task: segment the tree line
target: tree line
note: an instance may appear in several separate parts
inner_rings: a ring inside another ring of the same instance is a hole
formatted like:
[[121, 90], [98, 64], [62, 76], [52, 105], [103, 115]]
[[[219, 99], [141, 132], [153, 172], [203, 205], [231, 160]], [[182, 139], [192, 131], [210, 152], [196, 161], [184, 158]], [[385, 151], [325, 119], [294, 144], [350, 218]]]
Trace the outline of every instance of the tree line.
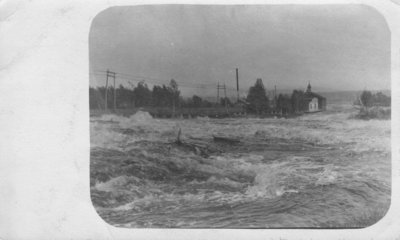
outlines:
[[[248, 95], [246, 99], [247, 103], [247, 110], [252, 113], [261, 114], [269, 113], [272, 111], [277, 112], [283, 114], [292, 114], [307, 111], [308, 104], [308, 100], [304, 91], [300, 90], [293, 90], [292, 95], [286, 94], [280, 94], [274, 97], [274, 104], [270, 104], [270, 101], [266, 93], [266, 90], [261, 79], [257, 79], [255, 85], [250, 88]], [[370, 107], [389, 107], [391, 104], [391, 97], [386, 95], [381, 92], [373, 93], [369, 91], [363, 91], [360, 96], [355, 103], [356, 105], [360, 105], [367, 108]]]
[[[234, 105], [229, 98], [221, 98], [219, 104], [202, 99], [199, 95], [194, 95], [190, 98], [182, 98], [177, 82], [172, 78], [168, 85], [154, 85], [151, 90], [145, 82], [139, 82], [133, 89], [127, 88], [122, 85], [115, 89], [116, 97], [116, 107], [119, 109], [123, 109], [139, 107], [147, 107], [174, 108], [207, 108], [224, 106], [231, 107]], [[104, 109], [105, 105], [105, 94], [106, 90], [105, 87], [89, 87], [89, 101], [91, 109]], [[114, 88], [110, 86], [107, 90], [108, 97], [107, 100], [107, 107], [112, 109], [114, 98]]]
[[370, 91], [364, 90], [361, 94], [359, 98], [353, 103], [356, 105], [360, 105], [364, 107], [387, 107], [391, 106], [391, 97], [386, 95], [381, 92], [373, 93]]
[[359, 97], [353, 104], [360, 106], [359, 111], [354, 117], [358, 119], [362, 119], [366, 120], [373, 119], [391, 119], [391, 97], [387, 96], [380, 92], [376, 93], [375, 94], [369, 91], [363, 91]]
[[[290, 94], [280, 94], [271, 99], [267, 96], [266, 89], [261, 79], [257, 79], [254, 85], [250, 87], [246, 98], [234, 103], [228, 98], [220, 98], [218, 103], [208, 101], [197, 95], [187, 98], [182, 98], [177, 82], [172, 78], [168, 85], [154, 85], [151, 90], [145, 82], [139, 82], [132, 90], [121, 85], [115, 90], [116, 94], [116, 108], [154, 107], [169, 108], [198, 108], [231, 107], [238, 105], [242, 106], [248, 113], [261, 114], [268, 114], [272, 112], [284, 114], [292, 114], [305, 111], [307, 106], [306, 97], [304, 91], [300, 90], [295, 90]], [[367, 107], [372, 106], [390, 106], [391, 98], [379, 92], [374, 94], [368, 91], [364, 91], [356, 103]], [[105, 87], [96, 87], [98, 88], [89, 87], [90, 109], [103, 109], [105, 105]], [[108, 93], [107, 104], [108, 108], [113, 108], [113, 99], [114, 89], [111, 87], [107, 89]]]
[[292, 114], [305, 111], [306, 99], [304, 91], [300, 90], [293, 90], [292, 95], [286, 94], [280, 94], [272, 99], [269, 99], [266, 93], [266, 89], [261, 79], [257, 79], [254, 86], [250, 87], [249, 92], [246, 99], [248, 112], [252, 113], [261, 114], [267, 114], [272, 112], [284, 114]]
[[[257, 79], [254, 86], [250, 87], [246, 98], [234, 103], [227, 97], [220, 98], [218, 103], [208, 101], [197, 95], [187, 98], [182, 97], [177, 83], [173, 78], [168, 85], [154, 85], [151, 90], [144, 81], [139, 82], [133, 89], [127, 88], [122, 85], [115, 89], [116, 95], [116, 107], [120, 109], [144, 107], [179, 108], [202, 108], [225, 107], [232, 107], [241, 104], [247, 112], [257, 114], [265, 114], [269, 113], [273, 110], [286, 114], [297, 112], [302, 110], [304, 95], [303, 91], [299, 90], [294, 90], [291, 96], [280, 94], [275, 98], [275, 106], [271, 107], [271, 102], [267, 95], [265, 87], [261, 79]], [[104, 109], [105, 105], [105, 87], [89, 87], [89, 101], [91, 109]], [[107, 107], [111, 109], [113, 107], [114, 95], [114, 88], [110, 86], [107, 90], [108, 94], [107, 103]]]

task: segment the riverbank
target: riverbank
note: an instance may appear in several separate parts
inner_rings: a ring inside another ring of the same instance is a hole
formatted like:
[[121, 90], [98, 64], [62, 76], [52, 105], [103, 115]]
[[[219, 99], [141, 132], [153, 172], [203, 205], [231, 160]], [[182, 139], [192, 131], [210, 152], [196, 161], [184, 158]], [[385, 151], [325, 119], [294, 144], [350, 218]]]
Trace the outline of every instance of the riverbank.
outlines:
[[241, 107], [234, 107], [226, 108], [222, 107], [218, 108], [181, 108], [174, 111], [170, 108], [164, 108], [142, 107], [143, 108], [120, 109], [113, 110], [95, 109], [90, 109], [90, 117], [99, 117], [103, 115], [113, 114], [120, 116], [128, 117], [133, 115], [139, 111], [144, 112], [148, 112], [153, 118], [164, 119], [187, 119], [199, 117], [218, 118], [232, 118], [241, 117], [252, 118], [256, 117], [261, 118], [292, 118], [297, 117], [302, 115], [301, 113], [281, 114], [281, 113], [270, 111], [272, 112], [257, 115], [255, 114], [247, 113], [247, 111]]

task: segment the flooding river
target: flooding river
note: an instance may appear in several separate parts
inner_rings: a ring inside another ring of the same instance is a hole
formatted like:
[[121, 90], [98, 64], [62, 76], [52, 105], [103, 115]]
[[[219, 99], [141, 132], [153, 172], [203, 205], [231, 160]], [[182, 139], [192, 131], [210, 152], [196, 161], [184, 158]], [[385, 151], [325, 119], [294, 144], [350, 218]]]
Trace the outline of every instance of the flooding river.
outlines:
[[[293, 119], [268, 119], [246, 118], [218, 119], [199, 118], [193, 119], [154, 119], [146, 112], [139, 112], [129, 118], [112, 115], [91, 118], [91, 195], [93, 204], [100, 216], [111, 225], [123, 227], [198, 228], [335, 228], [366, 227], [372, 225], [384, 216], [390, 205], [391, 175], [390, 120], [357, 120], [351, 118], [351, 109], [338, 109], [309, 115]], [[180, 128], [182, 142], [194, 142], [211, 150], [205, 155], [197, 148], [191, 148], [174, 143]], [[215, 142], [212, 135], [222, 135], [241, 139], [238, 143]]]

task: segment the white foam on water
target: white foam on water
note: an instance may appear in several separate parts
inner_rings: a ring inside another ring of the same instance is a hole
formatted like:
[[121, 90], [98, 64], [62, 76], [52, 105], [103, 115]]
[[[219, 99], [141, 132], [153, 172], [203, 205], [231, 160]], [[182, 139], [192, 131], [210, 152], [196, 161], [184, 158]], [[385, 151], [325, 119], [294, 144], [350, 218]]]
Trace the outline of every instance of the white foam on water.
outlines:
[[96, 182], [94, 186], [95, 189], [100, 191], [111, 192], [121, 190], [128, 190], [132, 191], [134, 190], [138, 190], [138, 188], [140, 180], [137, 178], [133, 176], [127, 176], [124, 175], [116, 177], [110, 179], [110, 180], [103, 182]]
[[93, 118], [101, 121], [117, 122], [120, 122], [124, 117], [118, 115], [112, 114], [105, 114], [97, 118]]
[[[303, 195], [298, 193], [305, 192], [304, 196], [322, 196], [321, 191], [328, 191], [329, 199], [322, 199], [305, 209], [298, 210], [302, 215], [288, 217], [298, 226], [306, 226], [310, 222], [317, 224], [324, 221], [323, 212], [341, 211], [340, 197], [334, 195], [339, 187], [357, 188], [361, 186], [368, 191], [375, 191], [363, 183], [370, 183], [372, 188], [384, 188], [384, 191], [378, 190], [380, 194], [390, 188], [390, 164], [386, 161], [390, 152], [390, 120], [372, 120], [368, 121], [348, 119], [348, 113], [341, 112], [312, 114], [293, 119], [215, 119], [199, 118], [190, 120], [186, 119], [154, 119], [147, 113], [139, 112], [129, 118], [112, 115], [106, 115], [91, 123], [91, 146], [110, 149], [131, 150], [135, 149], [143, 153], [137, 161], [147, 166], [165, 168], [156, 164], [153, 159], [171, 162], [188, 173], [206, 177], [179, 183], [179, 187], [168, 185], [174, 183], [131, 179], [130, 177], [120, 176], [103, 183], [96, 183], [93, 188], [100, 191], [111, 192], [136, 191], [142, 194], [132, 195], [136, 199], [128, 203], [123, 202], [113, 210], [122, 212], [132, 210], [138, 213], [157, 214], [166, 209], [179, 212], [180, 208], [192, 213], [194, 220], [213, 213], [204, 213], [204, 208], [208, 206], [212, 207], [248, 203], [262, 204], [269, 201], [275, 201], [284, 204], [286, 194]], [[162, 153], [151, 145], [161, 140], [170, 142], [174, 140], [180, 127], [182, 131], [182, 138], [194, 137], [212, 141], [212, 133], [229, 133], [241, 139], [251, 138], [264, 139], [284, 139], [293, 142], [332, 145], [336, 152], [321, 151], [313, 155], [301, 150], [295, 153], [291, 153], [272, 161], [265, 161], [263, 154], [245, 153], [225, 153], [203, 159], [194, 153], [173, 148], [170, 153]], [[357, 209], [364, 207], [362, 202], [345, 202]], [[148, 140], [148, 145], [136, 145], [137, 140]], [[380, 154], [381, 158], [375, 159], [368, 156], [372, 154]], [[274, 221], [286, 216], [277, 213]], [[277, 222], [264, 222], [264, 224], [275, 226]], [[121, 133], [121, 129], [131, 129], [126, 134]], [[319, 209], [327, 202], [333, 204]], [[254, 178], [254, 183], [244, 179], [249, 179]], [[157, 222], [157, 219], [150, 219], [149, 222]], [[133, 226], [141, 226], [134, 223], [129, 224]], [[176, 219], [177, 224], [183, 219]], [[335, 220], [335, 214], [330, 219]], [[344, 191], [347, 195], [352, 192]], [[254, 223], [247, 223], [247, 227]], [[317, 213], [315, 209], [322, 210]], [[334, 154], [339, 152], [340, 156]]]
[[317, 179], [315, 183], [317, 185], [327, 185], [336, 183], [338, 178], [339, 173], [333, 170], [333, 165], [329, 165], [323, 168], [325, 170], [317, 175]]
[[134, 128], [138, 126], [146, 126], [155, 124], [158, 121], [154, 119], [153, 118], [148, 112], [139, 111], [132, 115], [128, 118], [125, 117], [120, 119], [119, 124], [122, 128]]
[[117, 177], [105, 182], [97, 182], [94, 187], [98, 190], [101, 191], [111, 192], [115, 190], [122, 185], [124, 185], [128, 183], [128, 180], [126, 176], [119, 176]]
[[112, 126], [106, 125], [95, 122], [90, 124], [90, 138], [91, 146], [92, 148], [97, 147], [111, 149], [121, 149], [121, 146], [125, 144], [127, 140], [127, 136], [121, 133], [114, 131], [113, 132]]
[[252, 197], [257, 197], [272, 198], [280, 196], [284, 193], [284, 188], [285, 186], [280, 185], [279, 181], [279, 177], [274, 169], [270, 167], [264, 166], [266, 167], [261, 167], [257, 168], [257, 174], [255, 180], [254, 185], [249, 187], [246, 191], [246, 194]]
[[195, 118], [197, 119], [195, 120], [207, 121], [211, 120], [210, 119], [208, 116], [204, 117], [199, 116]]

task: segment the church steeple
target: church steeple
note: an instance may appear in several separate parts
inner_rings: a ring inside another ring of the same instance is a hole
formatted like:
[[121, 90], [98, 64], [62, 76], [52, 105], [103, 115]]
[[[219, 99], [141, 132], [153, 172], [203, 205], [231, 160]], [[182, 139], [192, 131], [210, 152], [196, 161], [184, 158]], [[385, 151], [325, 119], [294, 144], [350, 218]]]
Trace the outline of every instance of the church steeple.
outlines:
[[311, 92], [311, 86], [309, 81], [306, 92], [309, 93]]

